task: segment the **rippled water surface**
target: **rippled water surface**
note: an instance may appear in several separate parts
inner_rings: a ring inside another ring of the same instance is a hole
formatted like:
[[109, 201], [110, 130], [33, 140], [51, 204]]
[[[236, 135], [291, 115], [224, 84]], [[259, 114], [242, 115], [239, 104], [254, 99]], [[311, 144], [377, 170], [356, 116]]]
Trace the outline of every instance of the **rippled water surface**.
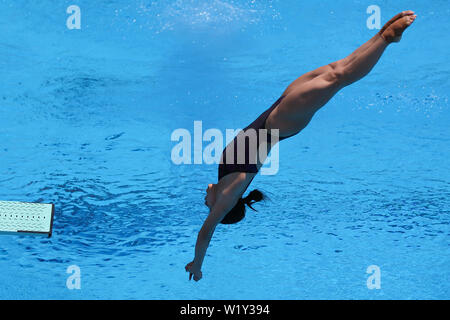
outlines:
[[[206, 185], [217, 181], [217, 165], [174, 165], [171, 161], [171, 132], [179, 127], [193, 131], [194, 120], [202, 120], [204, 129], [242, 128], [274, 102], [289, 83], [303, 73], [346, 56], [377, 31], [366, 28], [367, 10], [372, 1], [250, 1], [212, 0], [118, 1], [78, 1], [82, 14], [82, 30], [68, 30], [66, 25], [68, 1], [0, 0], [0, 72], [0, 200], [56, 203], [54, 235], [49, 239], [21, 236], [0, 237], [0, 298], [53, 299], [123, 298], [142, 299], [446, 299], [450, 298], [450, 246], [449, 77], [448, 44], [450, 4], [446, 1], [378, 1], [384, 22], [400, 10], [415, 9], [419, 17], [400, 43], [389, 47], [379, 63], [368, 77], [338, 93], [301, 134], [280, 144], [280, 172], [274, 176], [257, 176], [251, 186], [262, 190], [271, 198], [237, 225], [217, 227], [205, 260], [201, 282], [188, 282], [184, 267], [193, 257], [196, 234], [208, 212], [202, 202]], [[73, 291], [66, 289], [67, 267], [74, 264], [81, 268], [82, 289]], [[378, 265], [381, 270], [381, 290], [369, 290], [366, 285], [368, 265]]]

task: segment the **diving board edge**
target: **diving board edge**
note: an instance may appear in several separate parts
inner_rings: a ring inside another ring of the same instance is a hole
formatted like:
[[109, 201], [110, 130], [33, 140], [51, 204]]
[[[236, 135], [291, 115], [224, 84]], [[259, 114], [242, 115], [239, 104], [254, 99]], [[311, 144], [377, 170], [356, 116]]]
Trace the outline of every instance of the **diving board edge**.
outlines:
[[[28, 235], [36, 235], [47, 236], [49, 239], [52, 235], [53, 231], [53, 226], [55, 210], [55, 206], [52, 202], [51, 204], [50, 202], [51, 208], [50, 226], [48, 232], [44, 231], [32, 231], [26, 230], [8, 231], [4, 231], [0, 230], [0, 234], [7, 235], [15, 235], [19, 234]], [[20, 202], [23, 203], [28, 203], [32, 204], [34, 203], [28, 202]]]

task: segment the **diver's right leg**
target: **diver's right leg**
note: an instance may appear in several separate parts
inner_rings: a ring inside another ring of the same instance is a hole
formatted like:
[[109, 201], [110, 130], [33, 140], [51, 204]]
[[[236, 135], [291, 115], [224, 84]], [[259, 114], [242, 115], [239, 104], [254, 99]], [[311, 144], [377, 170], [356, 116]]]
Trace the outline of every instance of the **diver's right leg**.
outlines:
[[366, 46], [365, 50], [357, 50], [347, 57], [323, 67], [321, 74], [299, 85], [292, 88], [274, 111], [268, 117], [266, 123], [266, 129], [279, 129], [281, 138], [298, 132], [304, 128], [309, 122], [315, 112], [328, 102], [340, 89], [360, 79], [369, 73], [378, 61], [386, 48], [391, 42], [395, 42], [405, 29], [415, 20], [416, 16], [411, 14], [405, 16], [402, 16], [384, 29], [382, 34], [378, 33], [375, 37], [370, 40], [371, 44]]
[[358, 53], [353, 52], [350, 56], [322, 67], [321, 74], [309, 80], [304, 82], [300, 85], [296, 85], [291, 88], [277, 107], [269, 116], [266, 121], [266, 129], [279, 129], [279, 133], [280, 137], [290, 136], [302, 130], [309, 122], [314, 114], [323, 106], [342, 88], [358, 80], [367, 74], [378, 61], [388, 44], [378, 33], [375, 40], [366, 50]]
[[[381, 35], [384, 39], [383, 32], [387, 38], [387, 34], [392, 34], [392, 30], [389, 30], [389, 32], [385, 32], [391, 25], [399, 19], [405, 16], [413, 15], [415, 13], [410, 10], [406, 10], [396, 15], [387, 22], [379, 32], [368, 41], [355, 50], [352, 54], [345, 58], [345, 60], [350, 61], [357, 57], [362, 55], [366, 51], [378, 40]], [[330, 65], [326, 65], [306, 73], [301, 76], [292, 82], [286, 89], [282, 95], [286, 95], [297, 87], [300, 86], [318, 76], [330, 71]]]

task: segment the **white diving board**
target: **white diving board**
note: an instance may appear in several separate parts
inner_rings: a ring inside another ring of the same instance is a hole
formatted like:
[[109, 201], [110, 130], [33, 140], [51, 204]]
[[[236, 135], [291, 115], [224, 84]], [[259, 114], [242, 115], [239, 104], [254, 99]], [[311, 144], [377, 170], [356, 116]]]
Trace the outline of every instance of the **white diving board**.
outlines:
[[0, 201], [0, 233], [13, 234], [20, 234], [24, 233], [42, 235], [46, 235], [51, 238], [54, 213], [54, 205], [52, 204], [31, 203], [11, 201]]

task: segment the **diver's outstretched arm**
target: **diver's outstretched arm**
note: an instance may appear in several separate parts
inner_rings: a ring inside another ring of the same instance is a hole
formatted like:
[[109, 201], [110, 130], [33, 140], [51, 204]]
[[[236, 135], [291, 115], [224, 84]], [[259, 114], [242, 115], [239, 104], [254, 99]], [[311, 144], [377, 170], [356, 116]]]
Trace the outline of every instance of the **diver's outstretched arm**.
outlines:
[[216, 227], [230, 210], [235, 206], [239, 198], [236, 193], [220, 193], [217, 197], [216, 201], [202, 227], [198, 234], [195, 249], [195, 256], [194, 260], [186, 265], [185, 270], [190, 273], [189, 280], [194, 276], [194, 280], [197, 281], [202, 278], [202, 274], [201, 269], [205, 255], [211, 239]]

